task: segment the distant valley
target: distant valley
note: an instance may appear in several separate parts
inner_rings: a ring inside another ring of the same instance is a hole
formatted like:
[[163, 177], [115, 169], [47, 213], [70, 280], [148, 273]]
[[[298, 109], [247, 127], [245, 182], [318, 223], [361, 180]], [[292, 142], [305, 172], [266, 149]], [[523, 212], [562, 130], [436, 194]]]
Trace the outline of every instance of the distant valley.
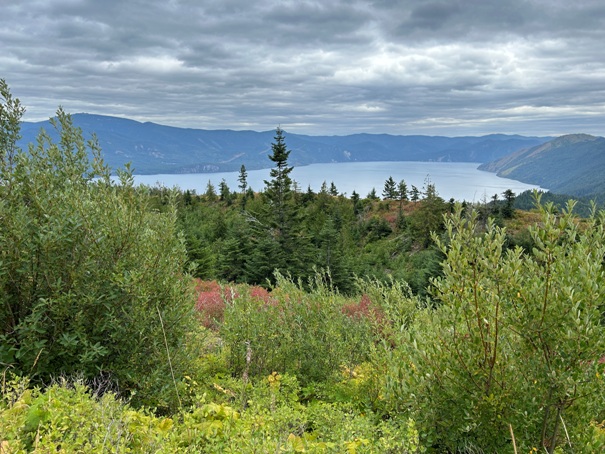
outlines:
[[[271, 167], [271, 161], [267, 158], [275, 132], [187, 129], [140, 122], [121, 118], [88, 114], [73, 114], [73, 123], [81, 128], [88, 139], [94, 132], [99, 140], [106, 161], [113, 169], [121, 167], [127, 162], [131, 162], [137, 174], [218, 172], [237, 171], [243, 163], [249, 170]], [[313, 136], [294, 134], [285, 131], [287, 147], [291, 150], [290, 165], [301, 166], [316, 163], [384, 161], [433, 161], [486, 163], [503, 157], [520, 149], [540, 145], [552, 138], [546, 137], [525, 137], [517, 135], [490, 135], [479, 137], [404, 136], [381, 134], [358, 134], [343, 136]], [[34, 142], [40, 128], [44, 128], [54, 139], [58, 138], [49, 122], [23, 123], [21, 146]]]
[[[285, 132], [287, 146], [292, 152], [288, 162], [295, 167], [321, 163], [400, 161], [471, 162], [481, 163], [480, 169], [496, 173], [500, 176], [547, 188], [554, 193], [605, 200], [605, 138], [581, 134], [564, 135], [558, 138], [495, 134], [478, 137], [452, 137], [416, 135], [358, 134], [343, 136], [311, 136]], [[214, 172], [231, 172], [239, 170], [242, 164], [249, 170], [268, 168], [272, 163], [268, 158], [275, 131], [255, 132], [251, 131], [186, 129], [114, 117], [89, 114], [73, 114], [72, 118], [75, 125], [81, 128], [86, 138], [96, 134], [103, 152], [104, 159], [112, 169], [120, 168], [130, 161], [136, 174], [176, 174]], [[42, 127], [56, 140], [58, 136], [48, 121], [32, 123], [23, 122], [20, 146], [26, 148], [28, 143], [34, 143], [38, 133]]]

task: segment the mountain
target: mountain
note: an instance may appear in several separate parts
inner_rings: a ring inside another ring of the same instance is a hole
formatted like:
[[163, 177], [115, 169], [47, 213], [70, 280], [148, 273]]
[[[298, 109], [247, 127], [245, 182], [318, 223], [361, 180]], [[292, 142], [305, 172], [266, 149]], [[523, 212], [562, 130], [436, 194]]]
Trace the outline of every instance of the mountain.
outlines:
[[559, 137], [542, 144], [522, 150], [489, 163], [483, 164], [478, 169], [495, 172], [500, 176], [538, 185], [548, 189], [552, 192], [581, 197], [592, 197], [601, 194], [605, 194], [605, 138], [582, 134], [573, 134]]
[[[81, 113], [72, 115], [73, 123], [82, 129], [86, 139], [95, 133], [102, 149], [105, 161], [114, 169], [122, 167], [126, 162], [131, 162], [136, 174], [218, 172], [239, 170], [243, 163], [249, 170], [270, 167], [272, 163], [268, 158], [275, 131], [256, 132], [248, 131], [188, 129], [165, 126], [148, 122], [144, 123], [122, 118]], [[315, 163], [364, 161], [423, 161], [486, 162], [498, 159], [520, 149], [536, 146], [545, 142], [551, 138], [493, 134], [481, 137], [404, 136], [383, 134], [358, 134], [343, 136], [313, 136], [285, 133], [286, 143], [291, 152], [289, 162], [292, 166], [301, 166]], [[40, 128], [44, 128], [55, 140], [58, 136], [48, 121], [33, 123], [23, 122], [22, 127], [22, 139], [18, 145], [25, 149], [28, 143], [34, 143]]]

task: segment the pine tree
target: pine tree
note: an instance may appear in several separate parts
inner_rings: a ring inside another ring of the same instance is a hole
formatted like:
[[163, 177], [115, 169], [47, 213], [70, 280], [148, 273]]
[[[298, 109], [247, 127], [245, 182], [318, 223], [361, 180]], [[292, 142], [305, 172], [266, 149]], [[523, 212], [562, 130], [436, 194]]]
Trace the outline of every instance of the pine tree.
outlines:
[[329, 193], [330, 195], [335, 197], [338, 196], [338, 191], [333, 181], [332, 181], [330, 185]]
[[384, 200], [392, 200], [397, 198], [397, 193], [396, 184], [392, 176], [388, 176], [390, 177], [385, 181], [383, 192], [382, 195]]
[[401, 201], [407, 201], [408, 199], [408, 193], [406, 181], [402, 179], [399, 183], [398, 186], [398, 199]]
[[289, 175], [294, 168], [288, 166], [288, 158], [291, 152], [287, 148], [282, 130], [279, 126], [276, 130], [275, 141], [272, 145], [272, 153], [268, 158], [275, 163], [275, 166], [270, 172], [271, 181], [264, 180], [266, 187], [265, 193], [268, 199], [276, 211], [281, 224], [284, 220], [286, 203], [291, 195], [291, 189], [292, 181]]
[[239, 188], [241, 193], [245, 195], [248, 186], [247, 181], [247, 173], [245, 165], [242, 164], [239, 174], [238, 179], [239, 184], [238, 187]]

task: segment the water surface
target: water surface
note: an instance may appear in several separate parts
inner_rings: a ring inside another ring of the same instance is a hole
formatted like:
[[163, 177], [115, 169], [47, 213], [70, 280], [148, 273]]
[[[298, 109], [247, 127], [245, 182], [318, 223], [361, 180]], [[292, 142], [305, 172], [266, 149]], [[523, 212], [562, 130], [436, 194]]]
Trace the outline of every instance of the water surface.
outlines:
[[[333, 182], [340, 193], [350, 196], [354, 190], [364, 198], [375, 187], [378, 196], [381, 196], [385, 181], [391, 176], [397, 182], [403, 179], [407, 184], [409, 191], [414, 184], [420, 191], [429, 182], [434, 184], [439, 195], [446, 200], [451, 198], [473, 202], [488, 200], [495, 194], [501, 195], [505, 190], [511, 189], [516, 195], [528, 189], [539, 188], [537, 186], [499, 177], [492, 173], [478, 170], [479, 163], [423, 162], [367, 162], [314, 164], [293, 169], [291, 176], [302, 192], [310, 186], [315, 193], [320, 190], [322, 183], [326, 182], [328, 186]], [[239, 171], [218, 173], [135, 175], [135, 182], [153, 186], [160, 185], [168, 187], [176, 186], [183, 190], [194, 190], [199, 194], [205, 193], [209, 180], [217, 190], [219, 184], [223, 178], [232, 191], [237, 191]], [[256, 191], [261, 191], [265, 188], [264, 180], [270, 180], [269, 169], [248, 171], [248, 185]]]

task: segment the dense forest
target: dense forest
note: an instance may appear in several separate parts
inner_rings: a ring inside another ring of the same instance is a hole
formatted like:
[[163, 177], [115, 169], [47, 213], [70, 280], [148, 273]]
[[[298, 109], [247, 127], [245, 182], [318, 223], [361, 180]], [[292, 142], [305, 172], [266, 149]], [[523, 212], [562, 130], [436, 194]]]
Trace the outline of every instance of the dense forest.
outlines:
[[370, 194], [345, 197], [328, 181], [318, 193], [300, 188], [290, 178], [289, 152], [283, 132], [277, 128], [270, 156], [273, 168], [262, 192], [254, 193], [247, 186], [245, 166], [241, 168], [238, 188], [208, 186], [204, 194], [135, 186], [128, 165], [113, 178], [96, 141], [85, 142], [69, 115], [59, 109], [53, 122], [59, 141], [43, 131], [27, 151], [16, 147], [23, 108], [0, 80], [0, 385], [0, 452], [158, 452], [255, 453], [278, 452], [356, 453], [601, 452], [605, 449], [605, 360], [604, 299], [605, 214], [594, 209], [583, 218], [574, 215], [575, 201], [559, 207], [535, 194], [532, 211], [515, 210], [516, 196], [509, 190], [477, 205], [443, 200], [430, 180], [420, 189], [390, 178]]

